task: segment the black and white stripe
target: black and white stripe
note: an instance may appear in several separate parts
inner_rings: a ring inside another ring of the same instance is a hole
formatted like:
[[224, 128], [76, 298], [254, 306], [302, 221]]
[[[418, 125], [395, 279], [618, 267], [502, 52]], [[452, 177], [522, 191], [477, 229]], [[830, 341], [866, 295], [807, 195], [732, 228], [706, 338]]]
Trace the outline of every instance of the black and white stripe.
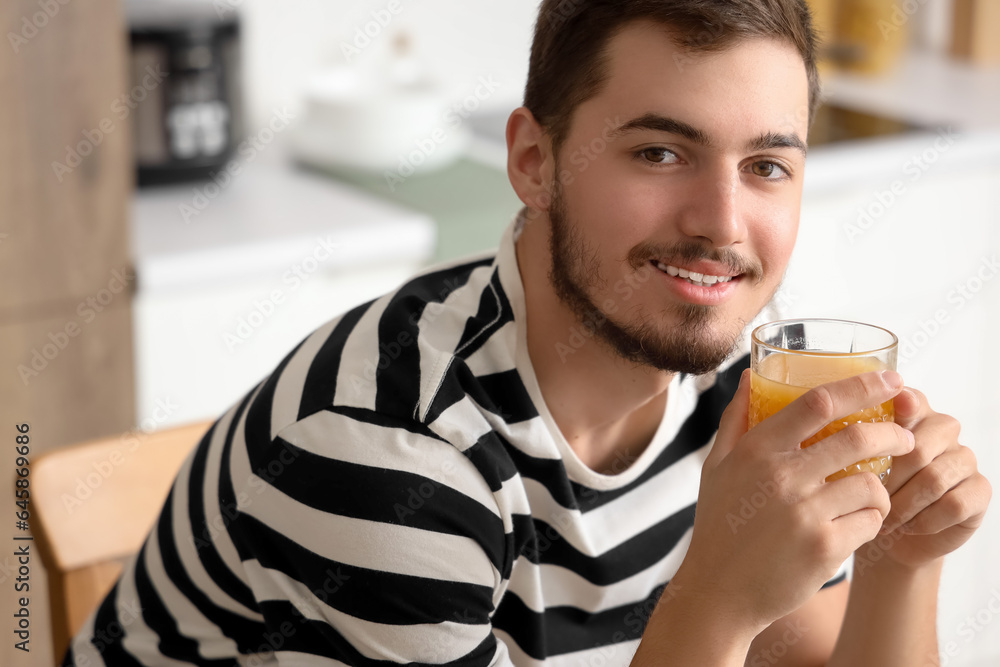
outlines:
[[524, 346], [523, 290], [517, 273], [512, 225], [498, 253], [429, 269], [392, 293], [340, 315], [301, 342], [267, 379], [218, 420], [185, 462], [159, 518], [140, 553], [73, 642], [64, 665], [529, 665], [628, 664], [657, 598], [682, 561], [690, 541], [701, 466], [747, 359], [744, 355], [710, 378], [678, 377], [671, 387], [667, 416], [646, 452], [621, 475], [597, 475], [571, 457], [541, 398]]

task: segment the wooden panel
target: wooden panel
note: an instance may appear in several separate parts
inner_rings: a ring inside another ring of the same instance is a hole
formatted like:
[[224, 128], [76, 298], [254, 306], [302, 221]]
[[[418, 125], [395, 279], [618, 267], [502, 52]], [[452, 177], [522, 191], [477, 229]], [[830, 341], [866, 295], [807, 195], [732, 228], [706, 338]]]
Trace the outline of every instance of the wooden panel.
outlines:
[[[135, 418], [132, 335], [132, 310], [129, 298], [122, 293], [99, 313], [84, 302], [82, 311], [74, 307], [58, 316], [33, 322], [0, 325], [0, 416], [5, 424], [29, 422], [33, 435], [33, 453], [40, 453], [58, 446], [131, 429]], [[1, 470], [9, 470], [5, 458]]]
[[[36, 432], [39, 447], [51, 447], [130, 428], [135, 418], [130, 304], [135, 282], [128, 260], [127, 208], [132, 182], [130, 123], [115, 112], [126, 90], [127, 34], [119, 0], [39, 3], [35, 0], [6, 0], [0, 4], [0, 23], [10, 52], [0, 59], [0, 268], [0, 382], [0, 417], [5, 423], [28, 422]], [[52, 162], [63, 162], [67, 144], [91, 143], [94, 149], [68, 174], [54, 174]], [[67, 339], [67, 325], [79, 335]]]
[[[130, 127], [116, 103], [126, 92], [127, 38], [120, 0], [53, 1], [3, 0], [0, 4], [0, 24], [4, 53], [0, 58], [0, 370], [0, 441], [10, 453], [14, 423], [31, 424], [31, 460], [43, 450], [89, 437], [127, 430], [134, 420], [130, 291], [119, 293], [91, 317], [86, 303], [78, 312], [78, 304], [88, 298], [103, 298], [113, 279], [112, 271], [128, 264], [127, 210], [132, 183]], [[15, 667], [52, 664], [46, 574], [34, 548], [30, 566], [30, 589], [19, 593], [30, 601], [30, 653], [15, 648], [13, 640], [0, 643], [0, 665]], [[10, 577], [12, 556], [0, 559], [0, 583], [11, 593], [0, 597], [0, 616], [10, 619], [18, 604]], [[32, 351], [52, 344], [43, 372], [23, 380], [17, 365], [31, 365]], [[67, 173], [55, 173], [53, 162], [66, 163], [67, 145], [89, 153]], [[13, 456], [0, 457], [0, 489], [9, 494], [13, 477]], [[61, 340], [69, 322], [75, 322], [81, 329], [61, 347], [48, 336]]]
[[132, 186], [130, 109], [121, 101], [127, 92], [127, 34], [118, 0], [40, 3], [35, 0], [4, 0], [0, 5], [0, 19], [6, 51], [0, 62], [0, 200], [3, 207], [0, 231], [0, 275], [0, 323], [48, 317], [77, 297], [91, 294], [107, 285], [109, 268], [128, 263], [127, 202]]

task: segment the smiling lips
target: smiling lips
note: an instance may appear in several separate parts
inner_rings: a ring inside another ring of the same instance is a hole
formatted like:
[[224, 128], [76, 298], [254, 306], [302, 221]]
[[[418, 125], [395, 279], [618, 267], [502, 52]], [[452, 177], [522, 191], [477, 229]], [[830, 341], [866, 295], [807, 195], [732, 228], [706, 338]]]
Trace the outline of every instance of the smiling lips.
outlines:
[[724, 275], [710, 275], [689, 270], [665, 264], [659, 261], [654, 261], [655, 266], [661, 271], [671, 276], [684, 279], [690, 283], [697, 286], [706, 287], [729, 282], [738, 276]]

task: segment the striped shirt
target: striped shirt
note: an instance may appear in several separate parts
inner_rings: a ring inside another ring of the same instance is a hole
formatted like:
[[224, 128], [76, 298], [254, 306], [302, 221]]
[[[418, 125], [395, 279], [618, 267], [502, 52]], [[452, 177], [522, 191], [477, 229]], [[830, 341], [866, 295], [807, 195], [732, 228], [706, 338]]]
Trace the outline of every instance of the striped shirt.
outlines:
[[580, 461], [564, 439], [544, 402], [527, 352], [524, 295], [514, 251], [518, 222], [508, 227], [497, 252], [427, 270], [393, 292], [345, 313], [311, 334], [259, 385], [215, 423], [183, 465], [158, 520], [139, 553], [72, 643], [64, 665], [153, 665], [628, 665], [658, 597], [681, 563], [690, 540], [701, 468], [748, 357], [742, 351], [715, 374], [674, 377], [661, 423], [648, 447], [634, 460], [621, 462], [615, 474], [598, 474]]

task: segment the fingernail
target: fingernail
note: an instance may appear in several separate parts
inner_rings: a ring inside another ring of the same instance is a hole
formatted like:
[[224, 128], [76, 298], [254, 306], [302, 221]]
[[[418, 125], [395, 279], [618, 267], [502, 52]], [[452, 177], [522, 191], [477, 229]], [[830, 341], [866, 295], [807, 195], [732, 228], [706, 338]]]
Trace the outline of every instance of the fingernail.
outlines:
[[915, 446], [915, 437], [911, 430], [905, 429], [904, 429], [907, 438], [911, 446], [911, 447]]
[[885, 370], [880, 374], [885, 385], [891, 390], [896, 390], [903, 386], [903, 380], [900, 374], [892, 370]]

